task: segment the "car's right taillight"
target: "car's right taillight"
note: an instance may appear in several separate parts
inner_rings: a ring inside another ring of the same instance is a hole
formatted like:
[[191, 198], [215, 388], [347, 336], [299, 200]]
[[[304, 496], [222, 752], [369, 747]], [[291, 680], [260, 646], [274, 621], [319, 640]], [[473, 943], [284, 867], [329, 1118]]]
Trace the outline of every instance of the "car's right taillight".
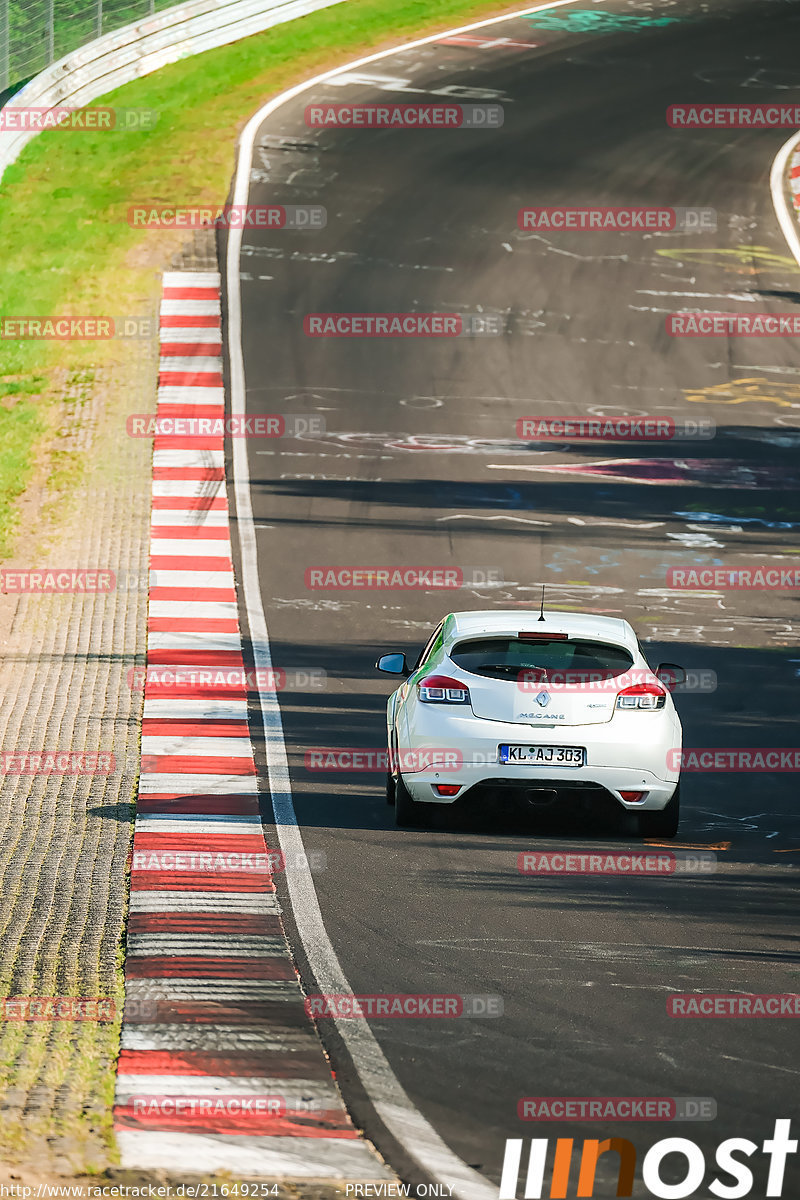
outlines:
[[632, 686], [625, 689], [618, 694], [615, 708], [623, 710], [645, 710], [652, 711], [662, 709], [666, 701], [666, 690], [655, 682], [644, 682]]
[[443, 675], [431, 675], [420, 680], [417, 684], [417, 692], [419, 700], [424, 703], [445, 704], [469, 704], [470, 699], [468, 687], [460, 681]]

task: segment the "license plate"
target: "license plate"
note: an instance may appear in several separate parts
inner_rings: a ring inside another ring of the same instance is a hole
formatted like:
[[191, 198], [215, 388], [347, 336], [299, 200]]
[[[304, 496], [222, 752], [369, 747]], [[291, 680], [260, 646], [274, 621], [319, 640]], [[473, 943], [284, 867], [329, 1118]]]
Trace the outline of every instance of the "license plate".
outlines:
[[547, 765], [567, 767], [580, 767], [584, 765], [585, 755], [585, 749], [576, 747], [550, 746], [538, 746], [511, 744], [500, 744], [499, 749], [499, 762], [507, 764], [518, 763], [522, 764]]

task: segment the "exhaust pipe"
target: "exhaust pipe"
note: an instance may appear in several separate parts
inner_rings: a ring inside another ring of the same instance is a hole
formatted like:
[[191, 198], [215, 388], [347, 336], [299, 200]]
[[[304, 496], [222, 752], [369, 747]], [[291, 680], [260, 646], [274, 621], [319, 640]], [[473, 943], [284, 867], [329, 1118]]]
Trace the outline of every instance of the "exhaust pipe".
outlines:
[[532, 807], [545, 807], [556, 803], [558, 792], [554, 789], [543, 789], [528, 789], [525, 794], [527, 803]]

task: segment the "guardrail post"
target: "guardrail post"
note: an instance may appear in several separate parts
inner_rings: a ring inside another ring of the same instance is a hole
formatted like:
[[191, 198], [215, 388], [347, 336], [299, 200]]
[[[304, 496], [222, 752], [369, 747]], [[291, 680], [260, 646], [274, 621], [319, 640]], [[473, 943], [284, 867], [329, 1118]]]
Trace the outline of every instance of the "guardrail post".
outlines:
[[0, 91], [4, 90], [10, 86], [10, 35], [9, 0], [0, 0]]
[[101, 37], [103, 33], [103, 0], [97, 0], [96, 13], [96, 36]]
[[47, 13], [47, 65], [52, 64], [55, 60], [54, 11], [54, 0], [48, 0]]

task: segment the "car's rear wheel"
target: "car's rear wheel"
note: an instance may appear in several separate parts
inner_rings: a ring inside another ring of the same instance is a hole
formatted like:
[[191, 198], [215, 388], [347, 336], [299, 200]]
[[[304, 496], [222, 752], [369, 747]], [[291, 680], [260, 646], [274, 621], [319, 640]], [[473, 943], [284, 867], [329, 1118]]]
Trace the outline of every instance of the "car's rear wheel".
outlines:
[[641, 836], [652, 838], [661, 838], [670, 839], [675, 837], [678, 831], [680, 819], [680, 786], [679, 784], [665, 808], [659, 811], [639, 813], [639, 832]]
[[395, 818], [397, 827], [404, 828], [415, 825], [426, 825], [426, 818], [425, 805], [414, 801], [405, 785], [400, 773], [395, 780]]
[[386, 803], [391, 806], [395, 804], [395, 780], [391, 771], [387, 771], [386, 780]]

